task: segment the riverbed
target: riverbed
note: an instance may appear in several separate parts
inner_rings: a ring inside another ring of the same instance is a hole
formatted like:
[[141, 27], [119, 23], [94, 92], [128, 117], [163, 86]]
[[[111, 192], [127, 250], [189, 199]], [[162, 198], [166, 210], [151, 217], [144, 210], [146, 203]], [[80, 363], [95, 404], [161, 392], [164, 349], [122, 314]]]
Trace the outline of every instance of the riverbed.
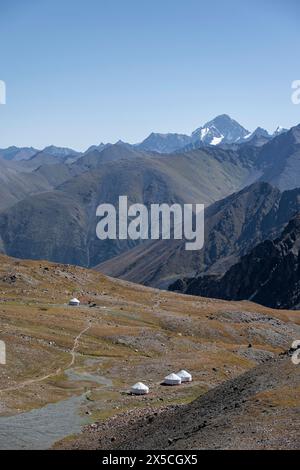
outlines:
[[[0, 417], [0, 450], [15, 450], [30, 449], [39, 450], [51, 448], [55, 442], [73, 434], [77, 434], [81, 431], [81, 427], [89, 422], [87, 416], [84, 416], [80, 413], [81, 407], [86, 401], [86, 393], [79, 396], [74, 396], [62, 401], [53, 404], [49, 404], [41, 408], [11, 416]], [[70, 381], [75, 382], [88, 381], [96, 383], [102, 386], [112, 386], [111, 380], [105, 377], [95, 373], [79, 372], [73, 368], [65, 371], [65, 374]]]

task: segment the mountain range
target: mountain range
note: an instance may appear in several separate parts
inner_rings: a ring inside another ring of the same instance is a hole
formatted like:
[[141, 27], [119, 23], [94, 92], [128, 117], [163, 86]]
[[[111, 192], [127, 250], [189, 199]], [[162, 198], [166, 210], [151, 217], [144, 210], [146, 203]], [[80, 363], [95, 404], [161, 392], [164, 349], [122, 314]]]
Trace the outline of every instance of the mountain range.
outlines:
[[[196, 252], [189, 252], [184, 249], [185, 241], [177, 240], [166, 241], [162, 240], [147, 242], [115, 258], [100, 264], [97, 268], [108, 274], [129, 280], [159, 287], [167, 287], [176, 277], [194, 276], [198, 273], [223, 273], [251, 248], [265, 239], [279, 236], [281, 231], [295, 213], [300, 210], [299, 201], [299, 153], [300, 149], [299, 140], [300, 125], [286, 133], [282, 133], [259, 149], [254, 146], [240, 146], [238, 153], [240, 162], [244, 159], [250, 166], [247, 179], [241, 182], [241, 187], [247, 186], [240, 191], [216, 202], [206, 209], [205, 216], [205, 242], [203, 250]], [[271, 157], [276, 151], [276, 158]], [[228, 156], [228, 151], [223, 150]]]
[[165, 134], [153, 133], [141, 143], [137, 145], [138, 148], [149, 151], [154, 151], [160, 153], [170, 153], [178, 151], [189, 150], [205, 146], [236, 145], [251, 143], [252, 145], [261, 146], [273, 138], [288, 131], [279, 125], [273, 134], [269, 134], [268, 131], [259, 127], [252, 132], [250, 132], [229, 116], [225, 114], [223, 114], [206, 123], [202, 126], [198, 128], [190, 135], [171, 133]]
[[[209, 121], [195, 130], [190, 135], [174, 133], [157, 133], [153, 132], [145, 139], [141, 142], [136, 144], [129, 144], [120, 140], [115, 144], [131, 147], [135, 147], [140, 150], [161, 153], [172, 153], [177, 151], [188, 150], [209, 145], [215, 146], [233, 144], [254, 143], [257, 145], [262, 145], [273, 138], [283, 133], [288, 131], [279, 125], [273, 134], [269, 134], [268, 131], [259, 127], [252, 132], [248, 131], [235, 120], [226, 114], [222, 114]], [[108, 147], [115, 145], [110, 143], [101, 143], [98, 145], [92, 145], [84, 152], [78, 152], [70, 148], [62, 147], [58, 147], [53, 145], [45, 147], [42, 151], [31, 147], [20, 148], [13, 146], [6, 149], [0, 149], [0, 158], [7, 160], [12, 160], [17, 161], [30, 159], [40, 152], [44, 154], [53, 156], [60, 159], [76, 158], [96, 150], [100, 152]]]
[[[21, 258], [43, 259], [95, 268], [110, 275], [146, 284], [166, 288], [177, 279], [202, 275], [222, 275], [259, 243], [276, 238], [299, 209], [300, 125], [288, 130], [278, 128], [272, 137], [259, 128], [251, 134], [227, 115], [222, 115], [202, 126], [190, 136], [192, 144], [182, 135], [160, 136], [160, 148], [153, 149], [157, 134], [152, 134], [146, 145], [132, 145], [122, 142], [92, 146], [84, 153], [51, 146], [41, 151], [28, 149], [26, 159], [18, 157], [18, 149], [14, 148], [0, 158], [1, 199], [0, 206], [0, 249], [3, 253]], [[187, 252], [184, 248], [185, 241], [154, 241], [112, 240], [100, 241], [96, 236], [96, 207], [102, 203], [117, 203], [119, 195], [127, 194], [129, 203], [141, 202], [148, 207], [153, 203], [204, 203], [206, 207], [206, 232], [204, 249], [198, 252]], [[219, 134], [223, 135], [222, 142], [215, 142]]]
[[[169, 203], [202, 202], [208, 205], [237, 190], [243, 181], [247, 179], [250, 170], [249, 157], [230, 151], [211, 149], [201, 149], [181, 154], [163, 155], [152, 155], [117, 145], [108, 148], [102, 152], [93, 151], [70, 165], [62, 164], [57, 168], [60, 178], [64, 177], [63, 169], [66, 173], [67, 181], [57, 185], [52, 191], [46, 190], [37, 194], [31, 194], [0, 212], [0, 231], [2, 251], [12, 256], [37, 259], [41, 258], [91, 267], [135, 246], [139, 241], [125, 240], [110, 240], [102, 241], [96, 238], [96, 209], [99, 204], [106, 203], [116, 204], [120, 194], [127, 194], [129, 203], [142, 202], [148, 207], [153, 203]], [[38, 180], [45, 172], [48, 176], [55, 165], [47, 165], [46, 170], [43, 165], [32, 173]], [[212, 186], [209, 179], [212, 173], [218, 184]]]
[[16, 160], [14, 161], [26, 160], [30, 158], [35, 155], [38, 151], [38, 150], [32, 147], [25, 147], [21, 148], [14, 146], [12, 146], [5, 149], [0, 149], [0, 158], [7, 161]]

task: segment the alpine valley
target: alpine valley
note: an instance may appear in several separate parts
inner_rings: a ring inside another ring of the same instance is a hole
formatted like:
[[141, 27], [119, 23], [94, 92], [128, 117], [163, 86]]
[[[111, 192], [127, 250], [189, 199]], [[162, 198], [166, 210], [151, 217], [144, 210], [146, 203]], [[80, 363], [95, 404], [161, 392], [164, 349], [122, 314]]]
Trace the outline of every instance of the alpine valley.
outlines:
[[[130, 144], [123, 142], [93, 144], [84, 152], [52, 145], [43, 149], [11, 147], [0, 151], [0, 323], [1, 345], [5, 344], [6, 362], [0, 369], [0, 449], [169, 449], [299, 449], [300, 369], [291, 360], [297, 352], [291, 345], [300, 335], [300, 205], [300, 124], [288, 130], [278, 127], [272, 134], [259, 127], [251, 133], [228, 115], [221, 115], [199, 127], [189, 135], [152, 133], [142, 143]], [[121, 195], [127, 195], [128, 204], [140, 203], [149, 208], [152, 203], [205, 204], [205, 243], [200, 251], [185, 251], [185, 240], [99, 240], [96, 235], [96, 208], [103, 203], [117, 204]], [[188, 370], [192, 379], [178, 387], [161, 386], [165, 376], [183, 369]], [[149, 395], [131, 395], [131, 386], [141, 380], [147, 384]]]
[[[0, 223], [0, 248], [3, 254], [28, 259], [43, 259], [88, 267], [98, 267], [108, 274], [161, 287], [167, 285], [174, 277], [206, 270], [217, 263], [228, 267], [230, 251], [233, 262], [240, 254], [239, 247], [230, 248], [225, 240], [218, 239], [216, 254], [212, 256], [212, 248], [205, 247], [206, 263], [199, 262], [199, 253], [192, 259], [178, 247], [174, 252], [176, 243], [147, 243], [130, 240], [99, 240], [96, 236], [96, 209], [99, 204], [106, 203], [116, 204], [120, 195], [127, 195], [129, 204], [138, 202], [149, 206], [153, 203], [201, 203], [207, 206], [207, 234], [211, 239], [215, 232], [210, 229], [222, 216], [221, 212], [226, 209], [232, 215], [236, 208], [229, 205], [237, 198], [243, 197], [241, 191], [255, 182], [268, 182], [276, 190], [284, 191], [298, 188], [297, 176], [299, 169], [300, 125], [288, 131], [279, 127], [272, 135], [259, 128], [251, 133], [227, 115], [221, 115], [200, 127], [189, 136], [174, 134], [152, 134], [141, 143], [132, 145], [120, 141], [115, 144], [92, 145], [86, 152], [77, 152], [71, 149], [49, 146], [41, 151], [31, 148], [18, 149], [14, 147], [0, 151], [1, 182]], [[230, 236], [240, 236], [235, 230], [243, 230], [243, 220], [249, 221], [244, 211], [250, 209], [244, 195], [244, 205], [234, 217], [240, 220], [240, 227], [231, 228]], [[259, 197], [260, 187], [264, 195], [266, 186], [261, 185], [245, 191], [255, 193], [250, 202]], [[254, 241], [261, 241], [264, 236], [264, 231], [250, 234]], [[278, 233], [282, 226], [275, 226], [274, 232]], [[166, 257], [173, 266], [166, 267]], [[143, 265], [149, 265], [146, 273]]]

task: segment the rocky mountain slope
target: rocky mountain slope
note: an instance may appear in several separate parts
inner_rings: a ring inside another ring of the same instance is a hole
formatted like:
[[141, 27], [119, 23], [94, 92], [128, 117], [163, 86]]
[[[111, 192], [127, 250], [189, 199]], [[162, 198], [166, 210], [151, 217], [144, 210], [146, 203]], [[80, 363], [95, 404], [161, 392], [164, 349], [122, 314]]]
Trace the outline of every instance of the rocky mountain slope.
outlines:
[[100, 167], [104, 164], [124, 160], [129, 160], [144, 159], [150, 156], [146, 151], [139, 150], [129, 145], [122, 142], [117, 143], [112, 145], [105, 146], [99, 149], [95, 148], [90, 151], [86, 153], [81, 157], [72, 165], [72, 169], [78, 174], [86, 171], [90, 171], [96, 169]]
[[257, 163], [258, 168], [262, 173], [260, 179], [269, 182], [282, 190], [292, 189], [300, 186], [300, 125], [294, 127], [287, 132], [281, 134], [262, 147]]
[[240, 262], [231, 267], [221, 278], [217, 279], [210, 276], [206, 276], [188, 280], [178, 281], [171, 286], [169, 290], [179, 290], [189, 294], [234, 300], [241, 300], [246, 299], [275, 308], [298, 308], [300, 304], [300, 215], [298, 214], [289, 223], [280, 237], [274, 240], [266, 240], [258, 245], [245, 256], [241, 258]]
[[265, 363], [232, 380], [226, 382], [211, 390], [188, 405], [174, 406], [159, 410], [149, 409], [141, 413], [134, 410], [125, 414], [111, 419], [106, 422], [86, 427], [84, 431], [78, 438], [57, 447], [71, 449], [96, 449], [149, 450], [153, 449], [168, 450], [240, 450], [267, 450], [299, 449], [300, 413], [299, 395], [300, 379], [300, 368], [292, 364], [290, 357], [284, 356], [275, 360], [269, 360]]
[[218, 116], [197, 129], [192, 133], [192, 143], [198, 142], [207, 145], [212, 145], [229, 144], [237, 142], [245, 137], [250, 134], [248, 130], [247, 130], [236, 121], [229, 116], [225, 114]]
[[12, 161], [12, 160], [16, 161], [25, 160], [29, 159], [38, 152], [38, 150], [32, 147], [25, 147], [21, 148], [14, 146], [12, 146], [5, 149], [0, 149], [0, 158], [1, 158], [8, 161]]
[[68, 168], [57, 168], [55, 174], [51, 171], [46, 170], [47, 165], [35, 171], [24, 171], [22, 167], [21, 168], [10, 162], [2, 161], [0, 159], [0, 211], [5, 210], [24, 199], [29, 195], [34, 194], [53, 189], [59, 182], [61, 183], [68, 179]]
[[184, 134], [170, 133], [165, 134], [159, 133], [151, 133], [143, 142], [137, 145], [138, 148], [142, 150], [159, 152], [160, 153], [171, 153], [179, 150], [188, 145], [191, 141], [191, 137]]
[[255, 131], [242, 138], [237, 142], [240, 144], [245, 144], [245, 143], [259, 147], [262, 146], [271, 140], [273, 136], [270, 135], [267, 130], [264, 129], [260, 127], [258, 127]]

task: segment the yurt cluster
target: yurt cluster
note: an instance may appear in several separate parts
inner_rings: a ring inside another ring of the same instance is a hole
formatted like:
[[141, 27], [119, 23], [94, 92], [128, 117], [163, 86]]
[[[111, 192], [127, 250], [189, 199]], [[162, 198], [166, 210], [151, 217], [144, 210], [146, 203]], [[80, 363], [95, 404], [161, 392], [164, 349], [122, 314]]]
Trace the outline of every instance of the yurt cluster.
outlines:
[[[161, 385], [171, 386], [180, 385], [183, 383], [192, 382], [192, 375], [188, 372], [184, 370], [181, 370], [177, 373], [172, 373], [166, 376], [163, 381]], [[139, 382], [131, 387], [130, 392], [133, 395], [144, 395], [149, 393], [149, 387], [141, 382]], [[80, 301], [76, 298], [72, 298], [69, 302], [69, 306], [80, 306]]]
[[[177, 373], [172, 373], [164, 378], [162, 385], [171, 386], [180, 385], [183, 383], [191, 382], [192, 380], [192, 375], [188, 372], [184, 370], [182, 370]], [[137, 383], [131, 387], [130, 393], [133, 395], [144, 395], [149, 393], [149, 387], [141, 382]]]

